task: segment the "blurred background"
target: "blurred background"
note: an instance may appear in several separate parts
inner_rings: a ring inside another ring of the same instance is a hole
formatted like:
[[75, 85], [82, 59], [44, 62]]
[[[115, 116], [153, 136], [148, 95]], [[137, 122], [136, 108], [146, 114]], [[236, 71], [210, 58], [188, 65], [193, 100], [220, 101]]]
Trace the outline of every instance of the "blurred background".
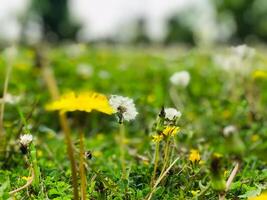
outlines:
[[63, 42], [69, 42], [125, 44], [154, 44], [167, 45], [184, 44], [190, 46], [201, 45], [208, 46], [212, 46], [220, 44], [236, 44], [245, 43], [262, 44], [267, 41], [267, 0], [150, 0], [136, 0], [132, 1], [126, 0], [49, 0], [42, 1], [36, 0], [2, 0], [0, 6], [0, 44], [2, 47], [13, 43], [32, 45], [43, 41], [57, 44]]

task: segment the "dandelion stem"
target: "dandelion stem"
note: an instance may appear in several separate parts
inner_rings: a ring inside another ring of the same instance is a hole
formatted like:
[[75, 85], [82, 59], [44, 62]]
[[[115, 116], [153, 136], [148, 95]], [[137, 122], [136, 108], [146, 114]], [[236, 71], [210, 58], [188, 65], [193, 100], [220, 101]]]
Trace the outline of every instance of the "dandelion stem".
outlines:
[[161, 181], [166, 175], [173, 166], [178, 160], [180, 157], [177, 157], [164, 172], [161, 176], [160, 174], [160, 176], [155, 183], [150, 193], [146, 199], [149, 200], [153, 197], [152, 196], [156, 189], [158, 185]]
[[234, 168], [233, 169], [228, 179], [227, 180], [226, 184], [226, 188], [224, 192], [221, 194], [219, 194], [219, 200], [224, 200], [227, 192], [230, 188], [230, 186], [234, 179], [236, 175], [240, 168], [240, 163], [241, 162], [237, 161]]
[[60, 120], [63, 130], [63, 131], [65, 135], [65, 140], [67, 147], [67, 151], [70, 162], [71, 163], [72, 179], [73, 190], [74, 200], [78, 200], [79, 199], [78, 190], [78, 181], [77, 174], [76, 163], [75, 163], [73, 147], [72, 145], [71, 138], [70, 130], [68, 126], [66, 116], [62, 113], [60, 113], [59, 116], [60, 116]]
[[177, 109], [181, 109], [183, 108], [183, 104], [182, 104], [181, 100], [178, 95], [177, 92], [176, 88], [172, 85], [169, 90], [169, 94], [172, 101], [174, 105]]
[[82, 200], [86, 200], [86, 177], [84, 165], [84, 135], [83, 131], [80, 131], [80, 166], [79, 166], [81, 182], [81, 198]]
[[162, 176], [162, 172], [163, 173], [165, 169], [168, 164], [169, 158], [170, 144], [170, 137], [168, 136], [165, 147], [164, 151], [164, 155], [163, 166], [161, 172], [160, 176], [161, 174]]
[[124, 154], [125, 148], [125, 128], [123, 123], [120, 123], [119, 127], [120, 135], [120, 157], [121, 161], [122, 173], [122, 179], [125, 179], [126, 178], [126, 174], [125, 159], [125, 152]]
[[240, 166], [240, 165], [239, 161], [237, 161], [234, 168], [233, 169], [226, 183], [226, 191], [228, 191], [232, 182], [233, 182], [234, 178], [239, 170]]
[[8, 60], [7, 68], [5, 78], [3, 92], [2, 96], [3, 100], [1, 103], [0, 114], [0, 136], [1, 146], [5, 147], [4, 130], [3, 123], [4, 117], [5, 103], [5, 99], [8, 89], [8, 85], [12, 69], [12, 64], [11, 62], [13, 61]]
[[[71, 163], [72, 179], [73, 192], [74, 200], [78, 200], [79, 199], [78, 190], [78, 182], [76, 165], [74, 157], [74, 152], [71, 140], [70, 128], [69, 128], [66, 116], [64, 113], [60, 113], [59, 116], [61, 126], [65, 135], [65, 140], [67, 147], [67, 151], [70, 162]], [[53, 99], [56, 100], [59, 98], [59, 93], [55, 77], [54, 76], [53, 71], [47, 66], [42, 66], [42, 73], [48, 89]]]
[[30, 159], [33, 166], [34, 174], [33, 185], [35, 190], [37, 191], [39, 189], [40, 183], [40, 170], [38, 164], [36, 155], [37, 153], [36, 154], [36, 149], [33, 143], [30, 146]]
[[154, 163], [154, 168], [152, 177], [151, 181], [151, 185], [153, 185], [155, 180], [157, 170], [159, 157], [159, 145], [160, 147], [159, 142], [156, 143], [155, 151], [155, 155], [154, 160], [155, 158]]

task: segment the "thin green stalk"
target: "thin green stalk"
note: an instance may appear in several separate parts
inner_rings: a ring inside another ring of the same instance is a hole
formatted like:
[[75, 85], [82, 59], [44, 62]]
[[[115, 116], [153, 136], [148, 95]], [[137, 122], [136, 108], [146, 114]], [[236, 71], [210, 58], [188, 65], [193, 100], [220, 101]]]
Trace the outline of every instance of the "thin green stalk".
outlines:
[[36, 191], [39, 191], [40, 185], [40, 170], [38, 165], [37, 158], [36, 153], [37, 155], [36, 149], [34, 144], [32, 143], [30, 146], [30, 156], [31, 164], [33, 165], [34, 177], [33, 182], [33, 186]]
[[71, 140], [71, 136], [70, 131], [68, 126], [66, 117], [64, 113], [61, 113], [59, 114], [60, 118], [60, 122], [62, 126], [64, 134], [65, 134], [65, 140], [67, 147], [67, 151], [68, 155], [71, 165], [72, 177], [73, 195], [73, 199], [75, 200], [79, 200], [78, 187], [78, 182], [77, 173], [76, 164], [74, 156], [74, 152]]
[[4, 149], [1, 150], [1, 152], [4, 152], [6, 144], [5, 145], [6, 141], [4, 137], [4, 129], [3, 122], [4, 118], [5, 102], [5, 98], [8, 90], [8, 86], [11, 73], [12, 69], [12, 61], [8, 60], [7, 69], [5, 77], [3, 92], [2, 96], [3, 98], [3, 100], [1, 104], [0, 113], [0, 146], [4, 148]]
[[157, 170], [159, 157], [159, 145], [160, 147], [159, 142], [157, 142], [156, 145], [155, 149], [155, 153], [154, 160], [155, 158], [154, 163], [154, 168], [152, 177], [151, 181], [151, 185], [153, 185], [155, 180]]
[[121, 161], [122, 173], [122, 179], [125, 179], [126, 177], [126, 173], [125, 158], [125, 132], [124, 124], [122, 123], [121, 122], [119, 126], [120, 138], [120, 157]]
[[168, 164], [169, 158], [170, 144], [170, 137], [168, 136], [167, 138], [165, 147], [164, 152], [163, 166], [161, 172], [160, 176], [161, 175], [162, 175], [165, 169]]
[[147, 197], [146, 200], [150, 200], [152, 197], [154, 192], [155, 192], [158, 185], [167, 174], [169, 171], [178, 160], [180, 157], [177, 157], [164, 172], [159, 177], [155, 183], [151, 191]]
[[[73, 194], [73, 198], [74, 200], [78, 200], [79, 199], [78, 186], [78, 182], [76, 165], [74, 157], [74, 152], [71, 140], [70, 128], [69, 127], [66, 116], [64, 113], [60, 113], [59, 116], [60, 124], [63, 130], [65, 137], [65, 142], [67, 146], [67, 151], [69, 159], [71, 164], [72, 178]], [[55, 77], [51, 68], [43, 64], [42, 69], [42, 74], [48, 88], [48, 90], [53, 99], [56, 100], [59, 98], [59, 93]]]
[[86, 200], [86, 177], [84, 165], [84, 136], [83, 131], [80, 131], [80, 163], [79, 168], [80, 172], [81, 186], [81, 198], [82, 200]]

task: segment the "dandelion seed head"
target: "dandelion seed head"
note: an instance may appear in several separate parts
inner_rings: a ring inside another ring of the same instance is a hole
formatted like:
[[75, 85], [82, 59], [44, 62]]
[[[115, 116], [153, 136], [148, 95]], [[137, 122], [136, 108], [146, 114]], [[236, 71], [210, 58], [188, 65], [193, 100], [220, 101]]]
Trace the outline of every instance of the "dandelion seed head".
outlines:
[[92, 76], [92, 75], [94, 71], [92, 66], [84, 63], [82, 63], [77, 66], [77, 71], [76, 71], [78, 75], [83, 76], [81, 77], [87, 78], [91, 76]]
[[226, 137], [236, 132], [237, 130], [237, 128], [233, 125], [230, 125], [226, 126], [223, 130], [224, 137], [225, 135]]
[[182, 115], [180, 111], [178, 111], [174, 108], [166, 108], [164, 109], [165, 113], [165, 118], [169, 120], [174, 120], [180, 118], [181, 116]]
[[110, 105], [115, 111], [116, 112], [121, 114], [123, 119], [124, 120], [128, 121], [133, 120], [135, 119], [138, 113], [136, 109], [135, 105], [133, 101], [133, 99], [126, 97], [116, 95], [112, 95], [109, 100], [109, 103]]
[[173, 74], [170, 78], [170, 82], [174, 85], [177, 86], [186, 87], [189, 83], [191, 78], [189, 72], [185, 71], [179, 71], [181, 72], [177, 72]]
[[20, 144], [24, 146], [28, 146], [32, 141], [33, 140], [33, 136], [30, 134], [23, 134], [25, 135], [21, 135], [19, 140]]

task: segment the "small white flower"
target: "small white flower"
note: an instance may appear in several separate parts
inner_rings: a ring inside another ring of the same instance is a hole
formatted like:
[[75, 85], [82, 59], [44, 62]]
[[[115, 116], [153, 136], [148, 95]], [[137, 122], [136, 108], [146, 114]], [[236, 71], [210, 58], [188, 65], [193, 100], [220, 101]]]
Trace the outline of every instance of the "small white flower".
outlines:
[[248, 45], [242, 44], [244, 45], [235, 46], [237, 47], [232, 47], [232, 53], [236, 55], [238, 57], [242, 59], [251, 58], [253, 58], [255, 54], [255, 49], [252, 48], [247, 46]]
[[172, 120], [180, 118], [182, 114], [180, 113], [182, 112], [178, 111], [174, 108], [166, 108], [164, 109], [165, 113], [165, 118], [169, 120]]
[[30, 134], [25, 134], [20, 136], [20, 141], [19, 139], [20, 144], [24, 146], [28, 146], [32, 141], [33, 140], [33, 136]]
[[189, 72], [185, 71], [179, 71], [181, 72], [177, 72], [173, 74], [170, 78], [170, 81], [173, 85], [185, 87], [189, 84], [190, 80], [190, 76]]
[[136, 109], [135, 105], [133, 101], [133, 99], [126, 97], [116, 95], [112, 95], [109, 100], [109, 103], [111, 106], [117, 113], [121, 114], [121, 117], [124, 119], [120, 119], [120, 121], [123, 120], [129, 121], [135, 119], [138, 113]]
[[101, 70], [100, 72], [99, 70], [98, 76], [102, 79], [109, 79], [110, 77], [110, 73], [109, 72], [105, 70]]
[[228, 136], [236, 132], [237, 130], [237, 128], [233, 125], [230, 125], [226, 126], [223, 130], [223, 132], [224, 136]]
[[6, 58], [11, 60], [15, 58], [18, 54], [18, 50], [16, 46], [11, 46], [9, 47], [4, 50], [4, 54], [6, 57]]
[[21, 96], [14, 96], [8, 93], [6, 93], [4, 98], [0, 99], [0, 103], [4, 102], [10, 104], [16, 104], [21, 100]]
[[82, 77], [86, 78], [90, 77], [93, 73], [93, 71], [94, 71], [92, 66], [87, 64], [82, 63], [77, 66], [77, 71], [76, 71], [78, 75], [82, 76]]

